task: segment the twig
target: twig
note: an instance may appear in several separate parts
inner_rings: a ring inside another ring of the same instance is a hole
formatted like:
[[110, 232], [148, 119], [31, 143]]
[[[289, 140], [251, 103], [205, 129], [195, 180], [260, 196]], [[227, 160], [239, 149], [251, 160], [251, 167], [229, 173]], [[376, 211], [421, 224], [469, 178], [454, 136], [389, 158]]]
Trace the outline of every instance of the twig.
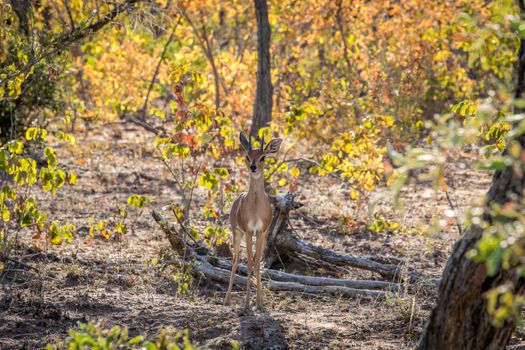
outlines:
[[313, 224], [317, 226], [320, 226], [321, 224], [322, 223], [318, 222], [312, 218], [311, 218], [307, 215], [301, 212], [302, 211], [297, 211], [297, 214], [303, 218], [304, 219]]
[[176, 30], [183, 17], [179, 16], [178, 20], [174, 26], [163, 49], [155, 70], [150, 82], [142, 110], [142, 117], [145, 118], [147, 111], [147, 107], [149, 99], [150, 94], [152, 90], [153, 86], [160, 69], [160, 66], [163, 61], [169, 45], [173, 39]]
[[222, 83], [216, 66], [215, 61], [211, 47], [205, 27], [203, 25], [203, 29], [202, 38], [198, 29], [184, 9], [180, 9], [181, 13], [190, 25], [197, 39], [199, 45], [203, 51], [211, 66], [214, 78], [215, 88], [215, 103], [217, 111], [220, 107], [220, 85], [227, 94], [227, 88]]
[[[460, 215], [457, 207], [454, 203], [450, 195], [449, 191], [444, 191], [445, 193], [446, 198], [449, 205], [453, 211], [456, 217], [456, 226], [458, 230], [460, 236], [464, 235], [463, 234], [463, 228], [460, 222]], [[455, 190], [452, 178], [451, 181], [450, 187]]]
[[[204, 162], [204, 159], [202, 159], [194, 175], [193, 181], [191, 186], [190, 191], [188, 202], [188, 213], [189, 211], [189, 207], [193, 199], [193, 195], [196, 181], [201, 169]], [[212, 141], [220, 134], [215, 134], [206, 145], [203, 151], [203, 154], [205, 154], [212, 143]]]
[[127, 117], [123, 120], [128, 121], [141, 127], [148, 131], [152, 132], [153, 133], [158, 136], [162, 137], [166, 136], [166, 131], [161, 129], [159, 129], [153, 126], [141, 119], [130, 116]]

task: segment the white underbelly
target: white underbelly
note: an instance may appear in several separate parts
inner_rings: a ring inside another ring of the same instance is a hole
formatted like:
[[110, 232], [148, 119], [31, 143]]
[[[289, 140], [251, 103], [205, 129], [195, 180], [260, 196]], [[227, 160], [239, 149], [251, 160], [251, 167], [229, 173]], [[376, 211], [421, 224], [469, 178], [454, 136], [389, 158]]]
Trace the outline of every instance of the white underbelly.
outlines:
[[260, 219], [254, 219], [249, 221], [248, 222], [248, 230], [251, 232], [258, 232], [262, 231], [263, 227], [263, 221]]

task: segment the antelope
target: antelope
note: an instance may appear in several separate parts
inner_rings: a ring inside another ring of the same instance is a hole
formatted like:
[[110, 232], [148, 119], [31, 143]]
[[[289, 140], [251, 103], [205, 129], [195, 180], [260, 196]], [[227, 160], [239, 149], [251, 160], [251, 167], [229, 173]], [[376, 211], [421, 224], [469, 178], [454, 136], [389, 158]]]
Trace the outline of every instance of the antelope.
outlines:
[[[250, 305], [251, 274], [254, 267], [255, 271], [257, 290], [256, 304], [257, 310], [263, 310], [263, 298], [260, 271], [260, 264], [265, 247], [269, 229], [272, 219], [272, 209], [270, 200], [264, 189], [264, 163], [266, 155], [278, 152], [283, 139], [273, 139], [264, 148], [264, 137], [258, 149], [252, 149], [251, 141], [243, 131], [239, 135], [241, 145], [244, 151], [247, 165], [249, 169], [250, 179], [248, 192], [243, 193], [234, 201], [230, 213], [230, 221], [233, 240], [233, 255], [232, 268], [229, 285], [224, 304], [229, 305], [231, 301], [231, 292], [238, 265], [240, 252], [240, 245], [244, 235], [246, 239], [247, 261], [248, 268], [247, 275], [247, 291], [245, 309], [249, 311]], [[256, 236], [255, 259], [252, 251], [252, 237]]]

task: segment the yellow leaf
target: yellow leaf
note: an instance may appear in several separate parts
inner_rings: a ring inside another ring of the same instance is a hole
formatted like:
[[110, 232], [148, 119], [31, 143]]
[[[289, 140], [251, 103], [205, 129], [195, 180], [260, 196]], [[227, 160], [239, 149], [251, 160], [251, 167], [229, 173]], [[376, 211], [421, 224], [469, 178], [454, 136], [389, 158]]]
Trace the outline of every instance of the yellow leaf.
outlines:
[[50, 238], [50, 243], [54, 245], [58, 245], [62, 243], [62, 239], [58, 234], [57, 236]]
[[300, 174], [300, 170], [297, 168], [292, 168], [290, 171], [291, 176], [296, 177], [298, 177]]
[[384, 116], [383, 118], [385, 123], [386, 123], [387, 126], [393, 126], [395, 121], [394, 117], [392, 116]]
[[69, 174], [69, 184], [72, 185], [76, 184], [77, 180], [77, 177], [75, 173], [71, 172]]
[[4, 207], [4, 209], [2, 213], [2, 220], [7, 223], [8, 221], [9, 223], [10, 217], [10, 212], [8, 208]]

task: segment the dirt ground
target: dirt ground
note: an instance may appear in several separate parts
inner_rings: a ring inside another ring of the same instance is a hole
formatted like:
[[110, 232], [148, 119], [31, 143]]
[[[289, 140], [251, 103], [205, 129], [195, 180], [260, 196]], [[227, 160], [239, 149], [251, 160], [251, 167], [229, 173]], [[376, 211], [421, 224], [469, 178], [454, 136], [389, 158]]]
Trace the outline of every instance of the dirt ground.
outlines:
[[[135, 193], [153, 197], [151, 207], [158, 209], [178, 199], [174, 184], [153, 147], [153, 136], [140, 128], [116, 123], [108, 127], [96, 128], [84, 136], [80, 135], [74, 150], [62, 145], [57, 153], [67, 168], [78, 174], [78, 185], [62, 188], [56, 197], [41, 193], [39, 197], [51, 217], [73, 222], [79, 231], [73, 243], [50, 247], [41, 240], [31, 240], [29, 231], [20, 235], [18, 252], [0, 275], [0, 349], [37, 349], [65, 338], [68, 329], [80, 322], [95, 321], [128, 326], [131, 334], [155, 335], [161, 327], [188, 328], [193, 343], [204, 348], [231, 349], [233, 340], [246, 349], [413, 349], [435, 299], [435, 291], [430, 293], [415, 292], [403, 298], [395, 295], [381, 301], [265, 291], [267, 313], [242, 313], [243, 290], [235, 290], [232, 307], [223, 307], [224, 287], [197, 279], [189, 295], [178, 295], [176, 284], [168, 273], [159, 272], [159, 266], [152, 263], [170, 245], [147, 211], [139, 215], [133, 211], [132, 230], [122, 239], [90, 238], [88, 219], [109, 219], [117, 214], [129, 195]], [[342, 218], [354, 217], [358, 211], [349, 200], [347, 191], [338, 183], [328, 179], [304, 178], [301, 186], [303, 207], [299, 212], [318, 222], [313, 222], [296, 213], [292, 214], [291, 223], [304, 239], [327, 248], [360, 256], [391, 256], [405, 260], [408, 266], [430, 278], [439, 278], [452, 246], [458, 235], [453, 220], [446, 222], [442, 232], [417, 235], [402, 233], [371, 233], [360, 230], [341, 232], [340, 225]], [[473, 171], [471, 158], [467, 152], [451, 162], [446, 177], [453, 179], [455, 200], [461, 210], [466, 209], [486, 191], [491, 180], [490, 174]], [[402, 194], [407, 204], [404, 216], [397, 220], [407, 227], [416, 227], [420, 223], [430, 223], [434, 215], [443, 213], [450, 208], [443, 194], [436, 194], [428, 184], [413, 184]], [[350, 269], [347, 278], [379, 279], [376, 274]], [[525, 348], [524, 342], [514, 337], [512, 349]], [[394, 215], [388, 205], [383, 204], [378, 208], [387, 216]], [[289, 265], [286, 270], [293, 271], [296, 267]], [[313, 274], [323, 271], [309, 271]]]

